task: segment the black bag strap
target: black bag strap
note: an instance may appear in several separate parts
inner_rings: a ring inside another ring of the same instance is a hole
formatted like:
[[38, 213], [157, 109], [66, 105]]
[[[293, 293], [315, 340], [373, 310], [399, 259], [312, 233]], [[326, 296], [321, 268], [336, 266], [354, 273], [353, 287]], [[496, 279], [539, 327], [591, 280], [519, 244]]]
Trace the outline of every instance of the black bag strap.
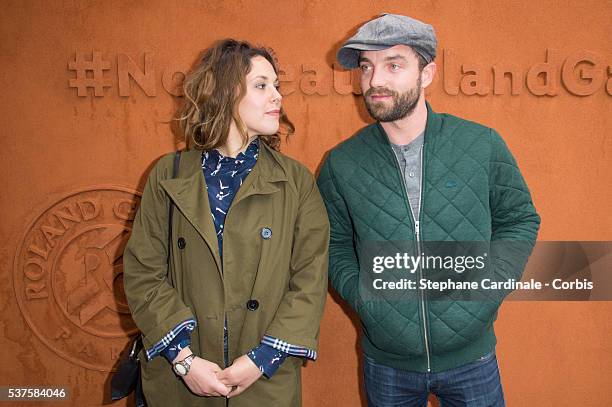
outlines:
[[[138, 356], [143, 347], [142, 334], [139, 334], [132, 342], [128, 356], [120, 362], [117, 372], [113, 374], [111, 381], [111, 398], [114, 402], [127, 396], [135, 390], [135, 403], [137, 407], [145, 407], [146, 405], [142, 388], [140, 368], [140, 362]], [[174, 208], [174, 204], [171, 199], [169, 204], [168, 239], [168, 258], [167, 256], [168, 272], [170, 267], [170, 251], [172, 247], [172, 223]], [[178, 174], [180, 161], [181, 151], [177, 150], [175, 155], [172, 178], [176, 178]]]
[[[170, 198], [169, 208], [168, 225], [168, 245], [167, 256], [168, 272], [170, 267], [172, 243], [172, 230], [173, 223], [174, 203]], [[172, 178], [176, 178], [178, 174], [181, 154], [181, 150], [177, 150], [175, 154], [173, 169]]]

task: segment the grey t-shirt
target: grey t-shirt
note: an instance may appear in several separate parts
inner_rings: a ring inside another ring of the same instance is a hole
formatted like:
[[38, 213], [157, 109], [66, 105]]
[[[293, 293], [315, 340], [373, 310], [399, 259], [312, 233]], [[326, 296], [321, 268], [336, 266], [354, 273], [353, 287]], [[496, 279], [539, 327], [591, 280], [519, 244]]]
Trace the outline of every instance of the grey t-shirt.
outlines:
[[421, 152], [424, 140], [424, 133], [422, 133], [407, 145], [396, 145], [391, 143], [392, 148], [398, 161], [405, 185], [408, 198], [415, 219], [419, 220], [420, 195], [421, 179], [422, 175], [421, 160]]

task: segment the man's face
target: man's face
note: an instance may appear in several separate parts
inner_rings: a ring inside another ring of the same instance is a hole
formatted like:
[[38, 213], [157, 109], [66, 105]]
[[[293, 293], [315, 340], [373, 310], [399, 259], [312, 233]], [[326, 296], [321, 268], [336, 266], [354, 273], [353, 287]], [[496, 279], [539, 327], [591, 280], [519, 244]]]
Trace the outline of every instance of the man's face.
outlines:
[[382, 122], [389, 122], [399, 120], [411, 114], [417, 105], [422, 93], [422, 81], [418, 58], [415, 53], [410, 47], [403, 45], [399, 45], [378, 51], [361, 51], [359, 66], [361, 73], [360, 83], [367, 109], [373, 118]]

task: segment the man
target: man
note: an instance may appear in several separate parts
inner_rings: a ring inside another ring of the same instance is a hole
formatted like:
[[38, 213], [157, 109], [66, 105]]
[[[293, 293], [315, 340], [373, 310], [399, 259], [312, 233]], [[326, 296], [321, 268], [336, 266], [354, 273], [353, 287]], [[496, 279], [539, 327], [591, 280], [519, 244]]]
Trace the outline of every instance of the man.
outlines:
[[[523, 242], [523, 250], [490, 250], [489, 267], [497, 275], [519, 279], [537, 236], [540, 221], [526, 184], [507, 146], [493, 129], [446, 114], [438, 114], [426, 103], [424, 89], [431, 84], [436, 72], [435, 58], [437, 42], [432, 26], [405, 16], [385, 14], [362, 26], [338, 51], [337, 58], [344, 67], [361, 69], [360, 83], [367, 109], [376, 122], [366, 127], [331, 151], [322, 168], [318, 181], [330, 217], [331, 229], [329, 276], [333, 287], [358, 312], [363, 324], [362, 347], [365, 354], [364, 369], [366, 392], [370, 406], [425, 406], [430, 393], [436, 395], [443, 406], [504, 406], [504, 401], [495, 353], [496, 339], [492, 328], [500, 301], [432, 300], [421, 289], [413, 299], [384, 301], [368, 297], [360, 286], [360, 277], [367, 268], [367, 245], [373, 242], [480, 242]], [[419, 266], [417, 275], [426, 278], [428, 271]]]

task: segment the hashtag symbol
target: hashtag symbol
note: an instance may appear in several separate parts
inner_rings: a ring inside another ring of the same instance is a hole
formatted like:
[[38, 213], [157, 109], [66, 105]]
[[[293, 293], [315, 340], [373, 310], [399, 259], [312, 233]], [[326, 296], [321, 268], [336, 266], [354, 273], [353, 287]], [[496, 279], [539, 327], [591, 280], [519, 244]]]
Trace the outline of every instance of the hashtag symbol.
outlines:
[[86, 60], [82, 54], [77, 51], [74, 60], [68, 62], [68, 69], [76, 72], [76, 78], [69, 79], [69, 87], [76, 87], [78, 96], [83, 97], [87, 96], [87, 88], [94, 88], [94, 96], [104, 96], [104, 87], [111, 87], [110, 80], [104, 77], [103, 71], [110, 70], [110, 62], [103, 60], [100, 52], [92, 52], [92, 56], [91, 60]]

